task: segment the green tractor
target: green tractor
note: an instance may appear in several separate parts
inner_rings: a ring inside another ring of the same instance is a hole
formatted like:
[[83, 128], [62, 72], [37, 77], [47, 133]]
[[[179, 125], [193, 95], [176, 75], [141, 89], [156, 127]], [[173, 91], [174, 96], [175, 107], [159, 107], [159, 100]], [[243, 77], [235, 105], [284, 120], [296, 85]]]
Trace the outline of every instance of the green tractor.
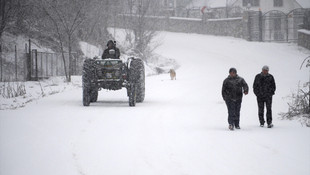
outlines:
[[83, 88], [83, 105], [88, 106], [92, 103], [97, 101], [98, 97], [98, 92], [102, 89], [115, 90], [119, 90], [125, 87], [127, 90], [127, 95], [129, 98], [129, 106], [135, 106], [137, 102], [143, 102], [145, 97], [145, 73], [144, 64], [142, 60], [137, 58], [131, 57], [125, 62], [119, 59], [100, 59], [102, 58], [87, 59], [84, 61], [83, 68], [82, 80]]

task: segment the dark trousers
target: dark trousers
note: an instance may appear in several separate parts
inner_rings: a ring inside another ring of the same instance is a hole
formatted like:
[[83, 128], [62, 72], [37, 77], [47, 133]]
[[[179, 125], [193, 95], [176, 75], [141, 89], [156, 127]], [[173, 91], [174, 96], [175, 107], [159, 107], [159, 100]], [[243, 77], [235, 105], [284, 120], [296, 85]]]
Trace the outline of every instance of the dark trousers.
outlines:
[[264, 116], [264, 108], [266, 104], [267, 112], [266, 116], [267, 118], [267, 123], [268, 125], [272, 123], [272, 96], [268, 97], [261, 98], [257, 97], [258, 109], [259, 120], [261, 125], [263, 125], [265, 123]]
[[228, 123], [236, 126], [239, 126], [240, 118], [240, 111], [241, 107], [242, 99], [238, 100], [227, 100], [225, 101], [227, 106], [228, 112]]

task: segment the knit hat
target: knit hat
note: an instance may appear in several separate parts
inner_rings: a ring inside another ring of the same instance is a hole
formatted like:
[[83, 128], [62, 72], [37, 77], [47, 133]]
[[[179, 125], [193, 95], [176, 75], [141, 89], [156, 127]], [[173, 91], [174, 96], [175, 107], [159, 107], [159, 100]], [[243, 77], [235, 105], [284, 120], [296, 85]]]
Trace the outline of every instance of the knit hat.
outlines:
[[230, 68], [229, 71], [229, 73], [233, 72], [237, 73], [237, 72], [236, 68]]
[[264, 66], [263, 66], [262, 70], [266, 70], [269, 71], [269, 67], [266, 65]]

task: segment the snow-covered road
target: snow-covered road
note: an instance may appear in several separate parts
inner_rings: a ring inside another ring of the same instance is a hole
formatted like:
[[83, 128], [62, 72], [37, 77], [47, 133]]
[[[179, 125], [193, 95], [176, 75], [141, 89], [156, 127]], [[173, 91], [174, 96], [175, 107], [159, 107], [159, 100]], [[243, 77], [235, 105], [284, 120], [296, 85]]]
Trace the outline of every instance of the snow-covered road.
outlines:
[[[92, 103], [90, 107], [83, 107], [81, 100], [81, 88], [50, 96], [29, 104], [24, 109], [0, 111], [0, 175], [102, 175], [198, 175], [213, 174], [224, 175], [228, 174], [287, 175], [295, 174], [302, 175], [310, 175], [310, 128], [302, 127], [298, 121], [279, 120], [278, 113], [287, 111], [287, 100], [282, 99], [296, 89], [299, 81], [304, 82], [308, 81], [309, 73], [307, 69], [299, 70], [301, 62], [310, 53], [292, 44], [258, 43], [244, 41], [240, 39], [189, 34], [172, 33], [164, 32], [158, 37], [163, 38], [163, 45], [155, 51], [160, 54], [176, 59], [182, 67], [177, 70], [177, 81], [171, 81], [168, 74], [146, 77], [146, 97], [145, 102], [133, 108], [128, 106], [128, 101], [125, 90], [117, 91], [103, 91], [99, 93], [99, 99], [97, 103]], [[261, 67], [266, 64], [270, 66], [270, 73], [274, 75], [277, 85], [277, 91], [274, 98], [273, 111], [275, 128], [271, 129], [259, 127], [256, 99], [251, 90], [249, 96], [244, 96], [241, 112], [241, 130], [229, 131], [227, 127], [227, 110], [221, 96], [221, 87], [230, 67], [236, 67], [240, 76], [244, 77], [252, 91], [254, 76], [261, 71]]]

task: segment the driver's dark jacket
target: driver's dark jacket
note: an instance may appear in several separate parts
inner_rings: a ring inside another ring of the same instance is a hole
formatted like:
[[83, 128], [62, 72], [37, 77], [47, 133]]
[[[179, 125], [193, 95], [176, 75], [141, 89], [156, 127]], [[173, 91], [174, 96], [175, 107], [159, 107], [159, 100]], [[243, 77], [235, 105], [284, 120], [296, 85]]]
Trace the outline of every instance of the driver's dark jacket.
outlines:
[[[115, 59], [119, 59], [120, 57], [120, 50], [116, 47], [114, 47], [110, 49], [109, 48], [105, 49], [102, 55], [102, 59], [107, 59], [108, 58]], [[109, 54], [109, 50], [110, 50], [113, 49], [115, 50], [115, 54]]]
[[225, 101], [229, 100], [233, 100], [234, 101], [242, 99], [243, 95], [243, 92], [248, 92], [248, 86], [244, 79], [241, 77], [238, 76], [234, 77], [229, 76], [224, 80], [222, 88], [222, 96]]

